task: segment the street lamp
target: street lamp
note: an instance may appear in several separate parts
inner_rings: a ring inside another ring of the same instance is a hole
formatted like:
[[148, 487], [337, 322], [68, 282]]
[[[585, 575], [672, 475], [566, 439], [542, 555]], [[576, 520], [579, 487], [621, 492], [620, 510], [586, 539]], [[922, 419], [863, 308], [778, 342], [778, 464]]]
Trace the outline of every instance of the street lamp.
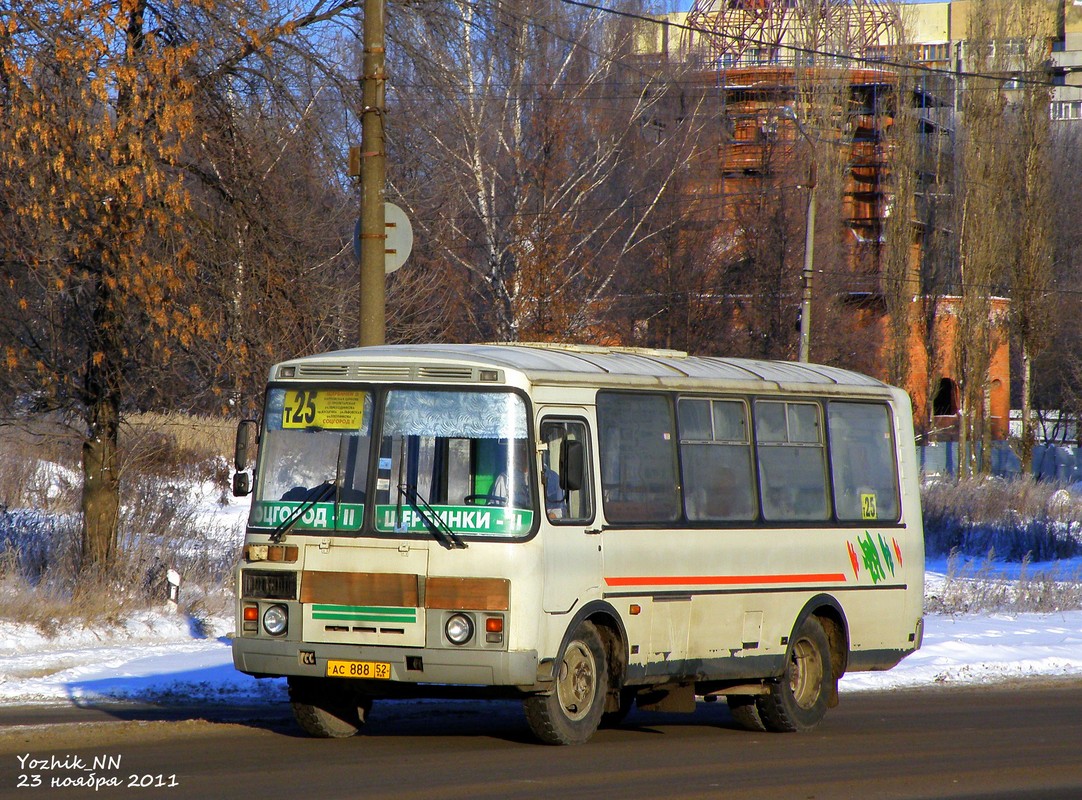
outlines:
[[802, 274], [803, 286], [800, 325], [799, 362], [809, 363], [811, 318], [812, 285], [814, 256], [814, 243], [817, 187], [817, 165], [815, 144], [800, 121], [794, 109], [788, 105], [779, 109], [779, 116], [792, 121], [808, 145], [811, 156], [809, 165], [808, 196], [806, 222], [804, 260]]

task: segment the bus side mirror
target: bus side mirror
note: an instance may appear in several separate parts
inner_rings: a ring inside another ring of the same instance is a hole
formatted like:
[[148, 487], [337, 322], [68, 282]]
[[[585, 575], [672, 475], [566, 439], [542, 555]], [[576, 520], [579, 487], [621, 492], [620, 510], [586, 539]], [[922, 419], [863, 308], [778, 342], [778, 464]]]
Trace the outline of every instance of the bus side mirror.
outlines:
[[251, 491], [250, 479], [249, 475], [246, 471], [234, 472], [232, 483], [232, 492], [234, 497], [243, 497], [248, 495]]
[[560, 455], [559, 475], [560, 483], [560, 488], [566, 491], [576, 491], [581, 489], [584, 481], [585, 463], [585, 453], [582, 441], [569, 440], [564, 442]]
[[250, 477], [247, 472], [248, 466], [248, 456], [250, 448], [257, 434], [257, 423], [253, 420], [241, 420], [238, 425], [235, 443], [234, 458], [234, 466], [235, 470], [232, 482], [232, 492], [235, 497], [241, 497], [249, 495], [252, 489]]

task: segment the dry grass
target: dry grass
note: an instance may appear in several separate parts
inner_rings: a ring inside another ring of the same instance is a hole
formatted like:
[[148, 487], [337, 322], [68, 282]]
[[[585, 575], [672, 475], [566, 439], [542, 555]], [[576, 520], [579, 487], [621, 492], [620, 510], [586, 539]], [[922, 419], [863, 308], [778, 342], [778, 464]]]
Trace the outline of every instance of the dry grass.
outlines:
[[165, 600], [164, 573], [170, 567], [180, 571], [186, 583], [181, 599], [194, 623], [218, 611], [231, 588], [232, 568], [238, 556], [239, 540], [236, 531], [216, 530], [190, 489], [194, 486], [208, 487], [222, 499], [228, 494], [230, 473], [225, 454], [231, 451], [232, 426], [228, 422], [171, 415], [140, 415], [123, 425], [121, 441], [121, 512], [116, 563], [104, 574], [92, 577], [80, 572], [79, 464], [80, 438], [64, 425], [36, 421], [37, 429], [0, 428], [0, 587], [0, 617], [35, 624], [47, 632], [63, 621], [80, 620], [95, 624], [117, 623], [134, 611], [160, 605]]
[[1082, 498], [1069, 494], [1059, 485], [1020, 479], [1010, 481], [992, 478], [975, 478], [962, 481], [939, 481], [928, 484], [922, 489], [926, 550], [930, 555], [945, 555], [955, 552], [979, 557], [993, 550], [1004, 560], [1019, 562], [1027, 558], [1035, 561], [1047, 561], [1072, 557], [1082, 552]]
[[139, 523], [132, 518], [123, 530], [128, 541], [111, 568], [99, 574], [78, 573], [78, 525], [39, 528], [35, 536], [36, 546], [20, 550], [0, 544], [0, 618], [33, 624], [48, 634], [63, 623], [75, 621], [96, 625], [121, 624], [132, 612], [163, 606], [167, 598], [165, 574], [170, 567], [182, 574], [181, 609], [196, 623], [225, 610], [231, 602], [234, 566], [239, 556], [240, 540], [234, 531], [211, 530], [203, 520], [197, 530], [174, 519], [167, 528], [140, 536], [134, 533]]
[[929, 613], [951, 614], [998, 613], [1052, 613], [1082, 608], [1082, 574], [1077, 569], [1066, 575], [1055, 569], [1030, 570], [1028, 560], [1023, 562], [1017, 578], [1003, 576], [1002, 565], [996, 563], [993, 551], [982, 561], [976, 562], [964, 559], [957, 552], [949, 558], [947, 573], [943, 587], [925, 596], [925, 611]]
[[232, 449], [236, 427], [235, 422], [225, 419], [175, 414], [145, 413], [128, 417], [121, 430], [120, 446], [126, 469], [139, 473], [153, 473], [174, 478], [184, 477], [195, 478], [204, 477], [215, 477], [219, 463], [227, 465]]
[[[82, 435], [78, 428], [51, 414], [0, 426], [0, 507], [16, 509], [34, 509], [51, 513], [68, 514], [79, 513]], [[177, 414], [144, 413], [128, 417], [120, 429], [120, 450], [122, 493], [149, 475], [161, 480], [216, 481], [226, 487], [235, 424], [228, 420]]]
[[[970, 480], [933, 482], [922, 489], [926, 546], [928, 555], [949, 555], [945, 585], [926, 597], [925, 605], [928, 612], [955, 614], [990, 612], [1014, 613], [1033, 612], [1046, 613], [1082, 608], [1082, 575], [1077, 570], [1067, 575], [1054, 568], [1034, 570], [1030, 564], [1072, 558], [1082, 553], [1082, 499], [1055, 484], [1016, 479], [975, 478]], [[1017, 577], [1004, 577], [1002, 561], [1020, 564]]]
[[32, 508], [60, 514], [76, 512], [79, 507], [79, 489], [80, 437], [58, 417], [50, 415], [36, 418], [17, 424], [0, 425], [0, 508]]

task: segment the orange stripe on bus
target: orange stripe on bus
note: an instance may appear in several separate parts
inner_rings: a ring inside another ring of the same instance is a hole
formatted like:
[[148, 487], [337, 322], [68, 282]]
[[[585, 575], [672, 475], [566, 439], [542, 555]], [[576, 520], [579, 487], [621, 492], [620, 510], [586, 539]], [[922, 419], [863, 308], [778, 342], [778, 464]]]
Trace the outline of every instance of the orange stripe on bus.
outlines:
[[818, 574], [745, 575], [719, 576], [675, 576], [605, 577], [606, 584], [610, 586], [687, 585], [742, 585], [765, 584], [846, 582], [846, 576], [842, 573], [822, 573]]

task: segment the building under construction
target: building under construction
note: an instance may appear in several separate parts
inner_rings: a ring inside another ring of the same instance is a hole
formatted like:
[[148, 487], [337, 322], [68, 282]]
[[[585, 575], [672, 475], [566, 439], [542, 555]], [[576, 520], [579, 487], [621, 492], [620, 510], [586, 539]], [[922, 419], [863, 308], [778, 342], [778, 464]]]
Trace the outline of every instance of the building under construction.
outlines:
[[[949, 248], [941, 246], [950, 230], [954, 124], [954, 82], [950, 73], [905, 68], [944, 55], [939, 49], [899, 45], [903, 28], [897, 4], [863, 0], [805, 3], [794, 0], [699, 0], [687, 15], [670, 15], [645, 36], [639, 52], [658, 65], [681, 66], [682, 106], [694, 104], [708, 120], [708, 145], [692, 166], [691, 195], [717, 197], [717, 236], [727, 244], [708, 252], [723, 252], [729, 270], [755, 242], [740, 242], [751, 198], [761, 198], [767, 184], [773, 191], [802, 196], [808, 247], [814, 245], [815, 258], [789, 264], [799, 294], [813, 297], [810, 331], [811, 360], [840, 362], [904, 384], [912, 396], [918, 430], [930, 438], [950, 438], [957, 434], [958, 382], [954, 367], [954, 321]], [[994, 438], [1006, 438], [1009, 412], [1009, 362], [1006, 336], [1001, 336], [993, 356], [987, 415]], [[832, 211], [816, 225], [815, 199]], [[996, 321], [1005, 324], [1005, 301], [996, 301]], [[904, 349], [902, 377], [890, 365]], [[733, 324], [740, 325], [740, 304], [734, 304]], [[902, 334], [891, 315], [905, 315]], [[898, 294], [907, 296], [908, 308], [899, 306]], [[938, 278], [930, 297], [929, 276]], [[799, 297], [792, 297], [795, 318]]]

